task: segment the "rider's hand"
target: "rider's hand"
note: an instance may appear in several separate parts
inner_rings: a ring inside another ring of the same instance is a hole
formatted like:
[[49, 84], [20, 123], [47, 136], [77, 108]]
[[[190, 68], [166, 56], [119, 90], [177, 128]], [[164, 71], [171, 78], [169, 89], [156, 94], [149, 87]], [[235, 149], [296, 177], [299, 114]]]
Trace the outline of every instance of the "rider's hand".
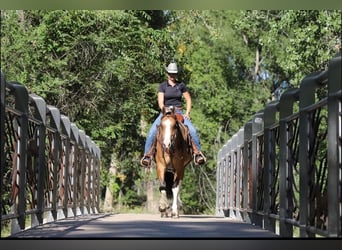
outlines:
[[184, 118], [190, 120], [190, 114], [186, 113], [184, 116]]

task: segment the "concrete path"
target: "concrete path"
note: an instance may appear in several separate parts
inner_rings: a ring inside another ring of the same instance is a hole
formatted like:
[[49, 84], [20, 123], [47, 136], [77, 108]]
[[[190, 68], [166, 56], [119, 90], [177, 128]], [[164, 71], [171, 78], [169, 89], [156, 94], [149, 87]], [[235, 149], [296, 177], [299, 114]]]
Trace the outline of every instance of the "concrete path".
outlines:
[[165, 218], [161, 218], [159, 214], [101, 214], [99, 215], [87, 215], [74, 218], [69, 218], [38, 226], [15, 234], [10, 238], [98, 238], [171, 238], [261, 238], [272, 238], [279, 236], [255, 226], [232, 219], [212, 216], [192, 215], [181, 215], [179, 219]]

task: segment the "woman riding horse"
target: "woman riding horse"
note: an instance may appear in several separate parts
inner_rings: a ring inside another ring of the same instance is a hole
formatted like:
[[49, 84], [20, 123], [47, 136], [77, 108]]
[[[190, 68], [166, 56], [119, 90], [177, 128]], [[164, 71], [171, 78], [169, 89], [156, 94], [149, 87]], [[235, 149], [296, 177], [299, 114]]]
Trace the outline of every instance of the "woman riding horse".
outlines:
[[188, 165], [192, 158], [192, 151], [188, 129], [183, 123], [183, 116], [175, 113], [175, 109], [172, 107], [163, 107], [163, 115], [160, 124], [158, 127], [156, 147], [156, 157], [155, 157], [157, 169], [157, 174], [160, 185], [160, 192], [159, 211], [161, 212], [161, 216], [168, 215], [167, 211], [169, 207], [168, 199], [172, 199], [171, 216], [176, 218], [179, 217], [179, 210], [181, 206], [180, 191], [186, 165]]
[[[161, 83], [158, 88], [158, 105], [161, 110], [165, 107], [171, 106], [175, 107], [177, 113], [183, 115], [184, 119], [184, 124], [188, 127], [191, 138], [193, 150], [194, 157], [194, 161], [196, 165], [201, 165], [205, 163], [206, 159], [201, 151], [201, 147], [200, 140], [195, 128], [191, 122], [190, 118], [191, 104], [192, 104], [191, 97], [185, 84], [177, 81], [178, 68], [176, 62], [171, 62], [166, 69], [167, 73], [167, 80]], [[155, 145], [157, 130], [157, 125], [159, 125], [163, 114], [161, 112], [152, 125], [146, 140], [143, 159], [142, 157], [141, 161], [141, 165], [147, 167], [151, 166], [151, 161], [154, 154], [155, 149]], [[184, 97], [186, 104], [186, 111], [184, 115], [182, 109], [182, 97]]]

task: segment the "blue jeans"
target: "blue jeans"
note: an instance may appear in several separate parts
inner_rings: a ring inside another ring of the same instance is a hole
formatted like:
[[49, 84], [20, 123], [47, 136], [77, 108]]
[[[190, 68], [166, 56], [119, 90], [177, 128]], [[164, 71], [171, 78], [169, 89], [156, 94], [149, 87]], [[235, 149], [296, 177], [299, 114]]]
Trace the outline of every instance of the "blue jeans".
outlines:
[[[152, 125], [148, 134], [145, 145], [144, 154], [147, 154], [151, 147], [156, 135], [157, 131], [157, 125], [159, 125], [161, 120], [162, 114], [161, 112]], [[189, 119], [184, 119], [184, 124], [188, 127], [190, 135], [194, 142], [198, 150], [201, 151], [201, 147], [200, 140], [195, 128]], [[176, 110], [177, 113], [183, 114], [184, 113], [180, 110]]]

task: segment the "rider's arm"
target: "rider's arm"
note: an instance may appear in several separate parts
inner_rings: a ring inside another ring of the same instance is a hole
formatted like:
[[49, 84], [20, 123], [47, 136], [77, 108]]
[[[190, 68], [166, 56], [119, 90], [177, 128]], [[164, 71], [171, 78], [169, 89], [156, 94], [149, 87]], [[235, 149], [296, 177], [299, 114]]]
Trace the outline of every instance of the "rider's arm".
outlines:
[[163, 109], [164, 105], [164, 93], [162, 92], [158, 92], [158, 105], [161, 110]]
[[186, 110], [185, 117], [189, 119], [190, 118], [190, 114], [192, 103], [191, 97], [189, 92], [187, 91], [183, 93], [183, 97], [185, 98], [186, 104]]

